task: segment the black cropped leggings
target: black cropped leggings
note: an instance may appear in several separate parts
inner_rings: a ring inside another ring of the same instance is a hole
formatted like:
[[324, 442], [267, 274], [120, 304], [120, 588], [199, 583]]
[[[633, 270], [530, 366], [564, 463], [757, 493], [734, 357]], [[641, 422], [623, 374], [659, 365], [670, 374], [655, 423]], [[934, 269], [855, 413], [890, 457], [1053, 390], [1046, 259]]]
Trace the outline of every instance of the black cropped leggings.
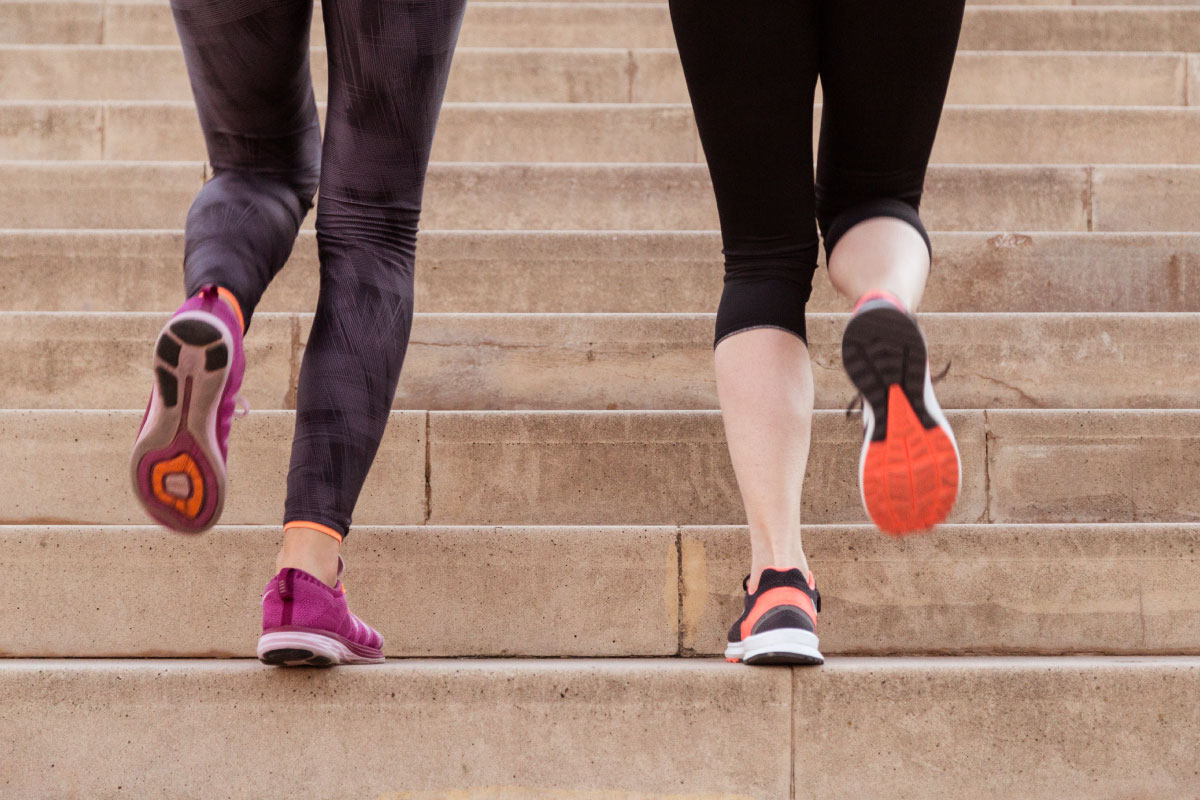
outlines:
[[320, 188], [316, 225], [320, 262], [320, 296], [300, 371], [296, 419], [284, 521], [317, 523], [344, 535], [387, 423], [409, 337], [413, 311], [413, 269], [418, 220], [431, 144], [466, 0], [327, 0], [322, 4], [328, 47], [329, 89], [324, 145], [309, 70], [309, 36], [313, 0], [171, 0], [214, 175], [196, 197], [187, 219], [184, 273], [189, 296], [208, 283], [228, 288], [240, 303], [247, 322], [272, 278], [285, 264], [315, 193]]
[[[741, 330], [759, 327], [781, 328], [806, 339], [805, 310], [816, 268], [819, 244], [815, 220], [824, 236], [827, 255], [851, 226], [873, 217], [894, 217], [910, 223], [929, 242], [918, 214], [924, 179], [947, 88], [961, 25], [964, 0], [746, 0], [742, 2], [670, 0], [670, 10], [684, 71], [717, 199], [726, 265], [724, 288], [717, 316], [716, 342]], [[823, 109], [815, 181], [812, 156], [813, 100], [817, 76], [821, 77]]]

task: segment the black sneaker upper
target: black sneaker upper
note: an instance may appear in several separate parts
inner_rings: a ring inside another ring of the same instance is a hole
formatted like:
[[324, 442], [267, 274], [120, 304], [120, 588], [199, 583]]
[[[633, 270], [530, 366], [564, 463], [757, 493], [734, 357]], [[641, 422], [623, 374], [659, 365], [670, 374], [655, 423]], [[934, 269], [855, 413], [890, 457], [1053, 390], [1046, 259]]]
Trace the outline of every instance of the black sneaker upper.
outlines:
[[[811, 599], [815, 609], [819, 612], [821, 608], [820, 592], [814, 587], [809, 587], [807, 580], [798, 567], [781, 572], [768, 568], [763, 571], [755, 594], [746, 593], [744, 613], [732, 626], [728, 635], [728, 642], [742, 641], [741, 625], [751, 614], [759, 598], [768, 591], [782, 587], [798, 588]], [[815, 633], [815, 622], [806, 611], [797, 606], [782, 603], [766, 611], [755, 623], [752, 629], [753, 634], [783, 628], [798, 628]], [[748, 590], [749, 575], [743, 580], [743, 589]]]

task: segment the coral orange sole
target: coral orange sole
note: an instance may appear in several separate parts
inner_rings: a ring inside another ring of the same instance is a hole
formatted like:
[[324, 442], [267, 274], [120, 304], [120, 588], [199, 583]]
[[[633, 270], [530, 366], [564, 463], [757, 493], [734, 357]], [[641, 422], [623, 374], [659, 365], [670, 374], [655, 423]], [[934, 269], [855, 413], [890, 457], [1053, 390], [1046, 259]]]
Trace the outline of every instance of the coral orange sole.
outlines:
[[898, 383], [888, 388], [888, 418], [886, 439], [869, 443], [862, 471], [862, 492], [868, 514], [881, 530], [892, 535], [901, 535], [927, 530], [944, 520], [955, 503], [959, 488], [959, 463], [955, 446], [941, 426], [925, 429]]

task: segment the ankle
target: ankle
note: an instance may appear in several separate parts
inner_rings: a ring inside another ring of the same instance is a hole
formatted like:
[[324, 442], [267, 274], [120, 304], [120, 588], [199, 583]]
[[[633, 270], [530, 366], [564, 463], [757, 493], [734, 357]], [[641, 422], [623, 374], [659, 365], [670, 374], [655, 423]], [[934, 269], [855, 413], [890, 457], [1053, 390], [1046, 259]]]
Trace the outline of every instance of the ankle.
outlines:
[[288, 568], [299, 569], [312, 575], [331, 587], [336, 586], [338, 576], [340, 541], [321, 531], [298, 526], [288, 527], [285, 532], [283, 545], [276, 559], [276, 571]]
[[805, 557], [801, 555], [798, 559], [778, 561], [763, 564], [753, 563], [750, 572], [750, 578], [747, 584], [747, 591], [751, 594], [757, 591], [762, 573], [765, 569], [771, 569], [780, 572], [784, 572], [794, 568], [799, 570], [806, 581], [811, 574]]

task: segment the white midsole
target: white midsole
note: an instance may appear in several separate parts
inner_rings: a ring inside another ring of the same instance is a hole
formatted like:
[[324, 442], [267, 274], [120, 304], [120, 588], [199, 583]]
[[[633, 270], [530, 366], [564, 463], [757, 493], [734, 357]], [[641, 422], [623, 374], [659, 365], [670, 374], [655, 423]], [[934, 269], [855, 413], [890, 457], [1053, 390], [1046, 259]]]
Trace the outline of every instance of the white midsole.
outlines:
[[372, 658], [359, 655], [334, 638], [304, 631], [278, 631], [264, 634], [260, 637], [257, 648], [257, 655], [260, 659], [267, 653], [274, 650], [289, 649], [309, 650], [314, 654], [330, 659], [333, 664], [372, 663], [384, 661], [384, 657]]
[[725, 658], [730, 659], [745, 660], [767, 653], [790, 653], [815, 658], [824, 659], [819, 650], [819, 640], [815, 633], [798, 628], [781, 628], [750, 635], [740, 642], [730, 642], [725, 651]]

